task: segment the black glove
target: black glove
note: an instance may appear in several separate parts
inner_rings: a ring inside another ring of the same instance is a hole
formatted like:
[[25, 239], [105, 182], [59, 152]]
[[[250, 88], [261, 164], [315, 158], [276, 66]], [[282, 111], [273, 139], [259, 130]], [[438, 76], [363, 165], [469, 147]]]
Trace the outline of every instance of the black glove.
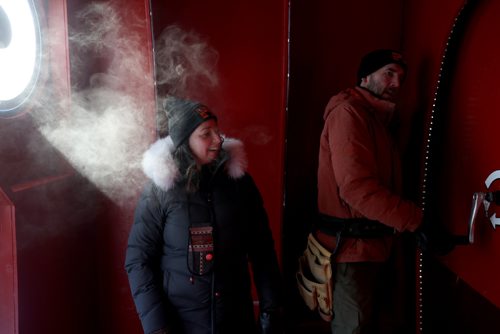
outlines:
[[428, 224], [423, 224], [423, 226], [415, 231], [415, 236], [417, 245], [424, 253], [428, 253], [441, 256], [445, 255], [451, 252], [454, 248], [456, 244], [455, 237], [445, 230], [443, 226], [435, 224], [430, 223]]
[[276, 334], [283, 333], [280, 312], [276, 311], [271, 312], [261, 312], [259, 316], [259, 329], [261, 334]]

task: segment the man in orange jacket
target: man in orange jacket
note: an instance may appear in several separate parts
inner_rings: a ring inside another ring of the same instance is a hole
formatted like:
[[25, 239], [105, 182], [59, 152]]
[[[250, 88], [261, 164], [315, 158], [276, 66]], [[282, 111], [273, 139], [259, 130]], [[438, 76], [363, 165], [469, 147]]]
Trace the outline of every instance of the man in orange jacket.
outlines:
[[333, 306], [332, 334], [369, 333], [396, 333], [394, 326], [380, 327], [380, 304], [387, 296], [380, 295], [389, 281], [384, 273], [396, 239], [399, 233], [405, 231], [413, 232], [421, 225], [423, 212], [416, 204], [402, 198], [401, 164], [396, 143], [389, 129], [395, 110], [395, 101], [407, 71], [407, 66], [400, 52], [385, 49], [374, 51], [364, 56], [359, 67], [357, 87], [344, 90], [331, 98], [324, 112], [324, 126], [320, 141], [318, 176], [318, 207], [321, 219], [315, 231], [315, 237], [330, 250], [335, 250]]

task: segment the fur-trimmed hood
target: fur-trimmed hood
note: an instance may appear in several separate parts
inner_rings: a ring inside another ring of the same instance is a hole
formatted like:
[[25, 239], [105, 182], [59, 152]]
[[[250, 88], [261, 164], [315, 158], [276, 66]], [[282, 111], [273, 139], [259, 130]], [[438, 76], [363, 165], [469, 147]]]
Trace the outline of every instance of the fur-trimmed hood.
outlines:
[[[165, 191], [169, 190], [180, 177], [180, 173], [178, 167], [173, 158], [172, 154], [174, 147], [171, 137], [169, 136], [158, 140], [150, 146], [150, 148], [144, 153], [142, 161], [142, 169], [146, 176], [161, 189]], [[225, 164], [225, 171], [231, 177], [236, 179], [241, 177], [245, 174], [247, 167], [247, 159], [243, 143], [239, 140], [231, 138], [225, 138], [221, 148], [228, 153], [228, 160]]]

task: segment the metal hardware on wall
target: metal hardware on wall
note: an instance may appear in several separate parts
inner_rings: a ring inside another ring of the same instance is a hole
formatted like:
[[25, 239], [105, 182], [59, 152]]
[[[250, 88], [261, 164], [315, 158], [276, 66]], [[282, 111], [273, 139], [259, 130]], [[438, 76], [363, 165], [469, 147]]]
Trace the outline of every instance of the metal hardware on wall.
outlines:
[[[471, 213], [468, 225], [468, 243], [473, 244], [475, 240], [475, 228], [477, 223], [481, 218], [489, 220], [494, 230], [495, 230], [497, 225], [500, 225], [500, 217], [497, 217], [495, 212], [489, 215], [491, 203], [496, 206], [500, 205], [500, 191], [490, 191], [486, 192], [477, 192], [473, 194]], [[496, 170], [489, 175], [485, 181], [486, 190], [489, 190], [495, 180], [500, 179], [500, 170]], [[479, 214], [483, 212], [483, 215]]]
[[[472, 197], [471, 213], [469, 219], [467, 231], [467, 236], [462, 237], [458, 237], [458, 244], [474, 244], [475, 240], [475, 236], [476, 224], [481, 218], [490, 220], [493, 229], [496, 229], [496, 225], [500, 225], [500, 218], [496, 216], [496, 213], [489, 215], [489, 211], [491, 204], [500, 205], [500, 191], [490, 191], [486, 192], [475, 192]], [[500, 179], [500, 170], [496, 170], [489, 175], [485, 181], [486, 190], [490, 190], [493, 182]]]
[[471, 244], [475, 243], [474, 242], [475, 226], [476, 221], [478, 218], [480, 210], [483, 205], [483, 201], [485, 201], [486, 195], [485, 193], [481, 192], [477, 192], [473, 194], [471, 214], [469, 219], [468, 228], [468, 236], [466, 240], [466, 243]]

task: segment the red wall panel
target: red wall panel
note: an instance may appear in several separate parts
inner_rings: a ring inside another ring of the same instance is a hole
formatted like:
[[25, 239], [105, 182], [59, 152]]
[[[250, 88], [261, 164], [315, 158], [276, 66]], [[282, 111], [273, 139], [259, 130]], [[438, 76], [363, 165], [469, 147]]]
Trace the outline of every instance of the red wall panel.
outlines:
[[176, 25], [185, 31], [191, 31], [201, 36], [203, 41], [218, 52], [217, 72], [220, 84], [212, 90], [201, 92], [190, 92], [192, 97], [201, 100], [211, 106], [218, 115], [220, 128], [228, 136], [241, 139], [245, 144], [249, 162], [249, 171], [254, 178], [263, 196], [273, 232], [279, 257], [281, 257], [281, 224], [282, 218], [285, 115], [287, 52], [287, 1], [202, 2], [198, 1], [168, 2], [152, 0], [154, 34], [158, 37], [167, 26]]
[[[37, 0], [35, 2], [41, 24], [43, 61], [37, 89], [15, 118], [0, 119], [0, 131], [2, 135], [0, 167], [0, 185], [16, 211], [15, 239], [9, 240], [16, 243], [18, 276], [15, 282], [19, 288], [19, 333], [28, 334], [127, 332], [135, 332], [138, 325], [138, 319], [132, 304], [126, 276], [123, 266], [125, 247], [135, 201], [129, 197], [122, 201], [109, 195], [89, 172], [92, 166], [72, 159], [71, 151], [47, 136], [46, 125], [52, 125], [57, 130], [57, 125], [68, 124], [81, 109], [81, 97], [88, 93], [90, 75], [103, 74], [112, 59], [123, 60], [111, 54], [76, 53], [74, 41], [68, 42], [69, 36], [89, 36], [94, 30], [78, 31], [82, 27], [77, 24], [82, 10], [93, 1]], [[102, 86], [102, 92], [112, 88], [126, 100], [140, 106], [133, 111], [141, 114], [136, 138], [130, 138], [129, 145], [153, 141], [155, 130], [155, 101], [149, 1], [137, 0], [115, 8], [118, 17], [123, 16], [126, 33], [121, 36], [130, 45], [140, 45], [136, 49], [138, 68], [123, 66], [118, 81], [107, 81], [108, 86]], [[9, 232], [6, 217], [6, 202], [2, 199], [2, 250], [8, 246], [8, 240], [3, 238]], [[140, 192], [143, 183], [118, 187], [122, 193], [132, 194]], [[113, 140], [113, 128], [108, 128], [107, 137], [100, 143], [104, 146]], [[8, 268], [13, 259], [1, 257], [2, 268]], [[78, 66], [82, 56], [86, 56], [83, 74]], [[4, 296], [2, 291], [2, 307], [15, 296]], [[14, 328], [1, 327], [2, 334], [14, 333]], [[119, 120], [115, 124], [118, 131], [127, 131]], [[133, 76], [133, 69], [141, 71], [140, 80]], [[73, 142], [75, 148], [86, 149], [83, 143]], [[63, 141], [72, 142], [70, 130]], [[88, 150], [89, 163], [96, 152]], [[132, 171], [128, 165], [135, 165], [133, 160], [122, 167]], [[130, 179], [141, 179], [131, 172]], [[88, 136], [95, 129], [87, 127]], [[9, 315], [8, 321], [18, 321]], [[106, 156], [101, 156], [101, 160], [110, 159]]]
[[[150, 4], [148, 0], [135, 0], [124, 3], [113, 1], [96, 2], [84, 0], [68, 1], [69, 25], [75, 29], [74, 33], [86, 34], [91, 32], [85, 20], [81, 21], [81, 15], [90, 8], [99, 13], [99, 7], [92, 7], [97, 4], [105, 5], [101, 12], [111, 14], [109, 19], [99, 23], [98, 28], [110, 30], [104, 37], [110, 39], [102, 44], [106, 52], [102, 53], [96, 47], [89, 49], [90, 56], [84, 60], [82, 67], [84, 71], [73, 70], [71, 74], [72, 78], [73, 96], [77, 97], [88, 89], [95, 90], [98, 94], [101, 89], [93, 87], [93, 80], [104, 74], [105, 84], [102, 88], [103, 93], [111, 90], [111, 100], [105, 102], [109, 110], [124, 108], [124, 116], [133, 118], [136, 122], [126, 121], [122, 123], [118, 117], [115, 130], [109, 129], [109, 136], [104, 136], [103, 140], [116, 141], [113, 131], [127, 131], [127, 127], [132, 127], [132, 137], [121, 138], [126, 141], [126, 146], [116, 145], [117, 148], [131, 151], [135, 153], [129, 161], [123, 161], [123, 166], [113, 166], [109, 178], [113, 180], [113, 173], [127, 171], [123, 184], [113, 181], [109, 192], [99, 189], [98, 183], [94, 195], [87, 196], [96, 207], [92, 214], [93, 225], [90, 229], [92, 241], [89, 245], [92, 257], [92, 286], [88, 288], [94, 295], [84, 307], [83, 313], [90, 318], [96, 333], [136, 333], [141, 331], [139, 320], [132, 299], [124, 266], [126, 246], [137, 198], [145, 182], [145, 178], [138, 167], [143, 151], [155, 140], [156, 128], [156, 99], [154, 85], [154, 72]], [[123, 105], [121, 101], [130, 101], [130, 106]], [[116, 26], [108, 25], [112, 21]]]
[[[498, 190], [496, 182], [488, 189], [485, 184], [486, 177], [499, 168], [499, 161], [495, 154], [498, 117], [496, 110], [498, 94], [493, 73], [500, 71], [496, 60], [500, 51], [498, 44], [493, 42], [498, 34], [499, 3], [492, 1], [469, 1], [470, 5], [477, 4], [468, 19], [460, 37], [458, 49], [447, 44], [449, 35], [459, 11], [466, 2], [458, 0], [449, 0], [444, 2], [422, 1], [411, 1], [406, 3], [404, 21], [404, 47], [409, 59], [409, 69], [414, 68], [415, 75], [410, 75], [408, 81], [408, 99], [404, 101], [406, 107], [415, 115], [412, 126], [416, 137], [414, 150], [424, 155], [425, 143], [423, 139], [433, 106], [438, 81], [452, 83], [446, 87], [439, 87], [447, 93], [438, 97], [444, 104], [434, 116], [434, 120], [439, 120], [439, 129], [432, 134], [431, 142], [441, 145], [431, 169], [435, 175], [436, 182], [430, 190], [433, 200], [433, 210], [428, 213], [428, 219], [435, 224], [443, 224], [455, 235], [465, 235], [471, 211], [472, 193]], [[497, 283], [500, 278], [497, 264], [500, 247], [497, 234], [487, 217], [498, 211], [497, 205], [492, 205], [487, 214], [481, 205], [477, 222], [474, 245], [458, 246], [449, 255], [438, 257], [424, 257], [423, 268], [423, 331], [466, 333], [487, 333], [498, 329], [498, 317], [500, 306], [500, 290]], [[445, 48], [452, 49], [446, 60], [455, 59], [450, 69], [439, 76]]]
[[[424, 119], [431, 109], [443, 49], [454, 18], [462, 4], [460, 0], [388, 1], [315, 2], [291, 1], [291, 18], [288, 22], [288, 1], [216, 2], [152, 0], [154, 35], [158, 36], [165, 27], [174, 24], [197, 33], [218, 52], [219, 86], [209, 91], [196, 91], [196, 96], [211, 106], [219, 116], [221, 129], [229, 136], [240, 138], [245, 142], [250, 164], [249, 168], [262, 193], [285, 272], [289, 297], [295, 293], [293, 277], [297, 255], [302, 251], [309, 220], [315, 210], [315, 185], [317, 149], [324, 107], [329, 97], [340, 89], [353, 85], [359, 59], [365, 52], [378, 47], [401, 48], [406, 55], [410, 70], [401, 101], [405, 147], [408, 153], [409, 191], [415, 195], [420, 168], [413, 159], [422, 152]], [[21, 334], [76, 333], [133, 333], [141, 331], [123, 268], [125, 246], [135, 204], [134, 198], [119, 202], [113, 200], [39, 132], [33, 117], [40, 110], [35, 105], [16, 119], [0, 120], [2, 159], [0, 163], [0, 186], [16, 209], [19, 301], [19, 329]], [[460, 71], [450, 97], [450, 108], [454, 110], [446, 140], [450, 153], [442, 167], [447, 173], [440, 186], [453, 196], [443, 197], [442, 208], [447, 215], [445, 224], [458, 233], [463, 233], [473, 191], [485, 191], [484, 180], [489, 172], [498, 169], [493, 136], [497, 129], [495, 74], [500, 70], [495, 61], [500, 50], [493, 41], [499, 32], [495, 23], [500, 9], [496, 3], [486, 0], [473, 21], [459, 61]], [[70, 25], [76, 24], [79, 13], [92, 1], [38, 0], [45, 34], [58, 39], [57, 47], [51, 46], [50, 63], [44, 67], [43, 87], [58, 86], [57, 94], [38, 89], [36, 95], [58, 100], [60, 94], [75, 97], [75, 87], [86, 88], [91, 75], [109, 67], [112, 55], [98, 55], [87, 59], [84, 74], [70, 70], [71, 47], [66, 40]], [[461, 246], [439, 262], [497, 307], [500, 293], [495, 283], [500, 275], [495, 265], [499, 252], [497, 235], [484, 219], [478, 232], [478, 243], [472, 246]], [[137, 19], [138, 24], [125, 24], [129, 32], [120, 37], [140, 36], [141, 65], [147, 84], [140, 86], [131, 73], [121, 72], [118, 90], [145, 103], [144, 135], [149, 143], [155, 139], [155, 121], [151, 23], [148, 0], [133, 0], [117, 6], [118, 14]], [[288, 26], [290, 22], [290, 60], [287, 53]], [[61, 114], [72, 115], [69, 106]], [[289, 87], [286, 75], [290, 63]], [[10, 261], [10, 255], [1, 262]]]
[[0, 283], [0, 315], [0, 332], [5, 333], [10, 333], [14, 334], [19, 333], [18, 318], [18, 292], [17, 269], [16, 229], [15, 228], [15, 209], [13, 204], [4, 192], [0, 189]]
[[[443, 159], [445, 163], [441, 166], [443, 178], [440, 185], [442, 193], [446, 194], [441, 207], [447, 219], [446, 224], [455, 234], [465, 234], [471, 209], [472, 194], [476, 192], [496, 191], [500, 189], [498, 181], [487, 188], [485, 182], [490, 174], [500, 169], [500, 158], [495, 154], [498, 129], [500, 118], [496, 107], [500, 102], [500, 90], [491, 74], [500, 72], [500, 67], [497, 60], [500, 55], [500, 46], [493, 42], [500, 32], [498, 21], [500, 6], [498, 2], [490, 1], [480, 5], [474, 13], [464, 38], [457, 63], [450, 95], [445, 140], [446, 151]], [[476, 222], [475, 245], [459, 248], [443, 260], [448, 266], [475, 289], [500, 308], [500, 268], [496, 265], [500, 260], [500, 234], [492, 226], [488, 218], [495, 213], [499, 216], [500, 211], [494, 203], [486, 216], [483, 207]]]
[[403, 2], [398, 0], [372, 1], [365, 0], [345, 1], [292, 1], [290, 16], [290, 77], [287, 122], [287, 142], [285, 180], [286, 197], [283, 229], [284, 271], [287, 290], [288, 322], [292, 333], [330, 333], [329, 324], [312, 315], [298, 295], [295, 278], [298, 264], [297, 258], [303, 253], [308, 234], [317, 212], [316, 200], [317, 194], [317, 167], [320, 136], [323, 124], [323, 112], [330, 97], [345, 88], [352, 87], [356, 84], [356, 74], [361, 57], [366, 53], [377, 48], [401, 49], [402, 35], [401, 25]]

